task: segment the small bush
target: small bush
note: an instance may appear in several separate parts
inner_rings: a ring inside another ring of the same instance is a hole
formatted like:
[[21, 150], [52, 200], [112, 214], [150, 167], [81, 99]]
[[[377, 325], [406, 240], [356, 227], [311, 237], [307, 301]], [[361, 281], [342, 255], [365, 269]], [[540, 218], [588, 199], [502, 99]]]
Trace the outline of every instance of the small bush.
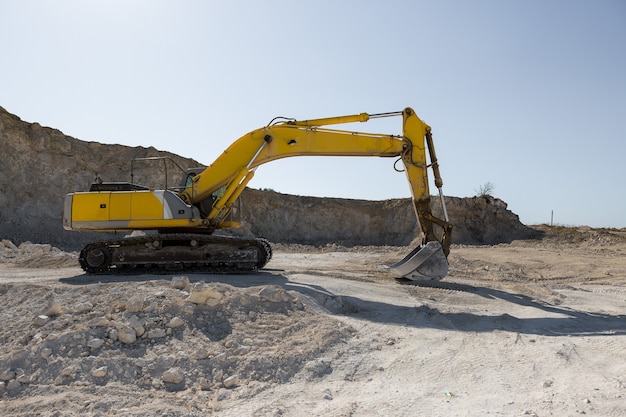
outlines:
[[488, 196], [493, 197], [493, 193], [495, 189], [495, 185], [491, 182], [487, 182], [479, 187], [477, 190], [475, 188], [475, 196], [479, 197], [483, 197]]

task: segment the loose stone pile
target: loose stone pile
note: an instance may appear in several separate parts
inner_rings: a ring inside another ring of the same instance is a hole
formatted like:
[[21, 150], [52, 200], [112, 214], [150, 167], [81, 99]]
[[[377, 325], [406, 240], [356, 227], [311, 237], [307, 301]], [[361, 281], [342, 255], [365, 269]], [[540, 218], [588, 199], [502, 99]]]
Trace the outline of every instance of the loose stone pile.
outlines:
[[[263, 384], [287, 381], [331, 346], [351, 336], [350, 328], [308, 306], [308, 299], [277, 286], [239, 288], [221, 283], [190, 282], [189, 277], [175, 277], [169, 282], [163, 280], [139, 282], [134, 293], [125, 292], [123, 284], [93, 284], [51, 289], [43, 286], [27, 285], [0, 285], [0, 293], [13, 302], [0, 310], [0, 321], [14, 323], [0, 331], [0, 396], [16, 396], [41, 386], [128, 384], [148, 390], [225, 390], [243, 386], [252, 391], [262, 389]], [[245, 395], [245, 390], [237, 390], [238, 395]]]
[[49, 244], [35, 244], [27, 241], [17, 245], [7, 239], [0, 240], [0, 264], [7, 264], [18, 267], [43, 268], [73, 266], [78, 266], [78, 252], [65, 252]]

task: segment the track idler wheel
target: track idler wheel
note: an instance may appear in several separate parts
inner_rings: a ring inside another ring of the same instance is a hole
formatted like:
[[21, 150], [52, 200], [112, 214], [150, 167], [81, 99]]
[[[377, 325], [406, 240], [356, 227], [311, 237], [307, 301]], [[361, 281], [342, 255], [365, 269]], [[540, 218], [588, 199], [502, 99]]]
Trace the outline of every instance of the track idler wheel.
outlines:
[[111, 260], [111, 255], [109, 251], [106, 247], [95, 247], [93, 248], [85, 248], [81, 254], [79, 261], [82, 268], [86, 271], [91, 273], [96, 272], [102, 272], [108, 270], [109, 265]]

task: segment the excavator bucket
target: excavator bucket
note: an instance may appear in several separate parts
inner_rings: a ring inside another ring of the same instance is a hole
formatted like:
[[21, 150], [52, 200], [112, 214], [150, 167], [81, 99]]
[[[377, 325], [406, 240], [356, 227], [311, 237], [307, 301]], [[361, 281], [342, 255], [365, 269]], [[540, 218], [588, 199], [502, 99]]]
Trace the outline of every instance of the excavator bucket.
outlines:
[[448, 262], [441, 245], [439, 241], [431, 241], [426, 244], [419, 246], [413, 250], [404, 258], [400, 261], [392, 265], [384, 266], [384, 269], [388, 270], [399, 277], [417, 281], [438, 281], [445, 277], [448, 271]]

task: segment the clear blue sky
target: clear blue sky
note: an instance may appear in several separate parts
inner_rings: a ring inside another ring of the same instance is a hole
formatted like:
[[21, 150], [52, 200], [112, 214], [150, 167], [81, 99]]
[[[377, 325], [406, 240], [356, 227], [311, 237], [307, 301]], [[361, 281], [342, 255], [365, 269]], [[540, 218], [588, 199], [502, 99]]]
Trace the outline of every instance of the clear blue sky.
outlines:
[[[158, 148], [209, 164], [235, 139], [281, 115], [303, 119], [349, 114], [396, 111], [410, 105], [432, 127], [447, 196], [470, 197], [485, 183], [493, 183], [494, 191], [525, 224], [548, 223], [553, 210], [555, 224], [626, 227], [626, 2], [622, 0], [574, 0], [370, 1], [366, 0], [264, 1], [1, 0], [0, 5], [0, 38], [3, 42], [0, 69], [0, 106], [26, 121], [52, 127], [81, 140]], [[250, 186], [294, 194], [378, 200], [410, 196], [404, 175], [395, 172], [389, 159], [299, 157], [260, 166]], [[393, 119], [359, 125], [355, 129], [385, 133], [401, 133], [401, 121]]]

